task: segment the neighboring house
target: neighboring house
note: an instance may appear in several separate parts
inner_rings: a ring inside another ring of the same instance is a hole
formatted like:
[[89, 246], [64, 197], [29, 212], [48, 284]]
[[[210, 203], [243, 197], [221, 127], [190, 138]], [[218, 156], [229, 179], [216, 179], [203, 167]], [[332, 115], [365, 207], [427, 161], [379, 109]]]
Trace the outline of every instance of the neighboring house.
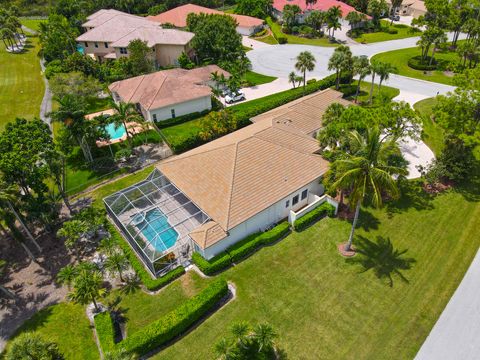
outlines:
[[113, 99], [117, 102], [122, 101], [128, 103], [134, 103], [147, 121], [160, 121], [211, 109], [212, 105], [211, 99], [212, 93], [211, 86], [215, 86], [211, 79], [211, 74], [215, 72], [228, 78], [231, 75], [216, 65], [209, 65], [204, 67], [188, 70], [177, 68], [135, 77], [113, 83], [109, 86]]
[[[424, 1], [420, 0], [406, 0], [404, 1], [403, 1], [400, 7], [396, 9], [396, 14], [403, 16], [411, 16], [415, 18], [419, 18], [418, 17], [426, 14], [427, 10], [425, 6]], [[390, 9], [391, 7], [391, 0], [386, 0], [388, 5]]]
[[76, 39], [85, 54], [92, 56], [96, 59], [101, 61], [105, 59], [116, 59], [129, 55], [127, 48], [131, 41], [138, 39], [145, 41], [152, 50], [151, 58], [155, 61], [156, 66], [165, 66], [178, 65], [177, 59], [182, 53], [191, 54], [190, 43], [195, 34], [177, 29], [163, 29], [158, 24], [143, 17], [128, 14], [115, 10], [107, 10], [103, 9], [88, 17], [86, 22], [82, 25], [85, 32]]
[[309, 14], [313, 10], [317, 10], [325, 12], [332, 7], [340, 7], [342, 13], [342, 17], [345, 18], [349, 13], [353, 11], [358, 11], [355, 8], [341, 1], [335, 0], [319, 0], [314, 4], [306, 6], [306, 0], [273, 0], [273, 10], [275, 17], [282, 19], [283, 13], [283, 9], [285, 5], [298, 5], [302, 11], [302, 14], [298, 16], [297, 21], [303, 23]]
[[236, 31], [242, 35], [248, 36], [257, 32], [263, 28], [264, 20], [249, 16], [233, 14], [229, 14], [216, 10], [192, 4], [187, 4], [172, 9], [157, 15], [146, 17], [150, 20], [163, 24], [171, 24], [178, 28], [183, 28], [187, 27], [187, 18], [190, 13], [199, 14], [212, 14], [227, 15], [233, 17], [236, 21], [238, 25]]
[[[312, 135], [321, 127], [321, 116], [326, 106], [336, 102], [345, 103], [334, 90], [326, 90], [307, 97], [289, 107], [281, 107], [278, 116], [267, 116], [246, 127], [199, 147], [158, 164], [156, 170], [143, 182], [110, 196], [104, 200], [109, 213], [150, 270], [157, 275], [188, 260], [193, 249], [206, 258], [210, 259], [250, 234], [265, 230], [296, 212], [326, 200], [321, 182], [323, 175], [329, 170], [329, 163], [319, 155], [319, 143]], [[300, 116], [284, 121], [282, 115], [291, 111], [306, 115], [305, 119]]]

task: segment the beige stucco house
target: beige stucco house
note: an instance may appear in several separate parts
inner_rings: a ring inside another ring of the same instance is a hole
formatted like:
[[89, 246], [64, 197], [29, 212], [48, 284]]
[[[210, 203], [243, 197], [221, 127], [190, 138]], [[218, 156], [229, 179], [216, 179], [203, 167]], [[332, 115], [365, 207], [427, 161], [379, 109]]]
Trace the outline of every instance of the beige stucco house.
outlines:
[[184, 51], [187, 55], [191, 53], [190, 43], [195, 34], [177, 29], [162, 29], [158, 23], [149, 20], [143, 17], [124, 13], [119, 11], [110, 9], [106, 10], [102, 9], [87, 18], [88, 21], [82, 25], [85, 32], [76, 39], [78, 43], [83, 49], [84, 53], [93, 57], [98, 60], [111, 59], [116, 59], [130, 55], [127, 48], [131, 41], [138, 39], [145, 41], [152, 51], [151, 56], [157, 66], [161, 66], [178, 65], [178, 58]]
[[[414, 18], [418, 18], [418, 17], [426, 14], [427, 10], [426, 8], [423, 0], [407, 0], [402, 2], [401, 6], [397, 9], [395, 10], [396, 14], [403, 16], [413, 16]], [[389, 7], [391, 10], [391, 0], [386, 0]]]
[[216, 72], [219, 75], [223, 74], [227, 79], [231, 75], [216, 65], [209, 65], [204, 67], [188, 70], [179, 68], [161, 71], [124, 80], [113, 83], [109, 86], [113, 99], [117, 102], [121, 101], [124, 102], [135, 103], [142, 114], [147, 121], [160, 121], [207, 110], [212, 109], [212, 91], [211, 86], [215, 86], [211, 79], [211, 74]]

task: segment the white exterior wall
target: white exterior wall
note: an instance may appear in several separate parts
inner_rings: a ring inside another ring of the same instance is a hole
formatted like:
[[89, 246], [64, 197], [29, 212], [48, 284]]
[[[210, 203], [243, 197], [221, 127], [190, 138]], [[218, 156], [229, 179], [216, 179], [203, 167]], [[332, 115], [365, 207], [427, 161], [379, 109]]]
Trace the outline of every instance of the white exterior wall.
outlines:
[[248, 27], [238, 26], [236, 29], [237, 33], [238, 33], [244, 36], [249, 36], [253, 34], [258, 31], [259, 31], [264, 27], [262, 26], [257, 26], [259, 27], [254, 26]]
[[210, 110], [212, 107], [211, 100], [211, 96], [207, 96], [191, 100], [186, 102], [175, 104], [160, 108], [149, 111], [147, 121], [153, 121], [153, 115], [156, 114], [156, 120], [158, 121], [170, 119], [172, 118], [171, 110], [174, 109], [175, 111], [175, 117], [177, 117], [197, 112], [201, 112], [205, 110]]
[[[247, 220], [229, 231], [229, 236], [221, 241], [208, 248], [203, 251], [203, 255], [206, 259], [210, 259], [230, 246], [243, 239], [250, 234], [264, 230], [271, 225], [287, 218], [291, 210], [298, 210], [307, 205], [309, 196], [308, 196], [303, 200], [301, 200], [301, 194], [306, 188], [311, 193], [318, 195], [322, 195], [324, 191], [324, 187], [320, 182], [321, 177], [294, 192], [288, 196]], [[299, 202], [294, 206], [292, 206], [292, 198], [298, 194], [299, 196]], [[289, 206], [286, 208], [286, 201], [289, 200]]]
[[[107, 42], [108, 48], [105, 47], [105, 43], [104, 42], [92, 42], [78, 41], [80, 42], [76, 42], [83, 47], [85, 55], [86, 54], [94, 54], [94, 55], [102, 57], [106, 55], [115, 51]], [[95, 48], [95, 43], [99, 46]]]

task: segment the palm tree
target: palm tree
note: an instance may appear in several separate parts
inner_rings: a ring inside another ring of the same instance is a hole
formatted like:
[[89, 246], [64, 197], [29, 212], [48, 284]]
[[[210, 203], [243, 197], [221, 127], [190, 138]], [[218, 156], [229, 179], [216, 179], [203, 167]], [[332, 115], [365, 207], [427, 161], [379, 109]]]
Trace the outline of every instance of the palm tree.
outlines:
[[108, 257], [105, 263], [105, 266], [108, 271], [113, 275], [117, 274], [118, 272], [121, 282], [124, 282], [123, 273], [124, 271], [128, 269], [129, 263], [128, 259], [127, 258], [123, 252], [117, 251], [109, 256]]
[[369, 103], [371, 104], [373, 100], [373, 94], [375, 79], [376, 74], [382, 71], [383, 64], [381, 62], [377, 61], [372, 61], [370, 67], [371, 72], [372, 76], [372, 79], [370, 92]]
[[60, 284], [64, 284], [68, 286], [69, 291], [74, 280], [78, 273], [77, 268], [72, 265], [67, 265], [61, 269], [58, 273], [57, 276], [57, 280]]
[[316, 60], [312, 53], [308, 51], [302, 51], [297, 57], [297, 61], [295, 65], [295, 69], [303, 73], [303, 86], [305, 92], [306, 82], [306, 71], [313, 71], [315, 67]]
[[334, 6], [330, 8], [329, 8], [327, 12], [326, 13], [326, 20], [329, 33], [330, 36], [330, 30], [333, 29], [333, 31], [331, 35], [332, 38], [334, 38], [334, 31], [340, 29], [341, 29], [341, 24], [339, 20], [342, 16], [342, 12], [339, 6]]
[[367, 56], [357, 56], [353, 58], [353, 71], [358, 77], [358, 82], [355, 97], [355, 103], [357, 103], [359, 93], [360, 89], [361, 83], [367, 75], [371, 74], [370, 62]]
[[79, 271], [73, 282], [73, 291], [69, 295], [69, 299], [75, 302], [86, 305], [92, 302], [96, 311], [99, 311], [98, 307], [97, 300], [105, 294], [105, 290], [103, 287], [103, 279], [101, 273], [91, 265], [89, 266], [79, 266]]
[[[18, 222], [28, 237], [34, 244], [41, 253], [42, 249], [36, 241], [17, 210], [15, 209], [14, 202], [17, 198], [18, 194], [14, 186], [6, 183], [0, 173], [0, 207], [3, 217], [6, 221], [7, 225], [12, 232], [15, 238], [19, 233], [15, 225], [15, 221], [10, 219], [12, 215]], [[18, 239], [20, 244], [27, 253], [30, 258], [35, 261], [35, 257], [31, 251], [21, 239]]]
[[106, 237], [100, 242], [99, 249], [100, 251], [107, 256], [109, 256], [115, 253], [119, 248], [117, 240], [112, 236], [108, 236], [110, 237]]
[[129, 131], [128, 123], [131, 122], [137, 121], [140, 117], [136, 109], [135, 104], [131, 103], [120, 102], [118, 103], [112, 102], [111, 104], [112, 108], [116, 113], [110, 117], [116, 127], [124, 126], [126, 132], [128, 143], [132, 149], [133, 145], [130, 132]]
[[218, 355], [220, 359], [224, 360], [228, 360], [233, 359], [232, 354], [231, 347], [229, 341], [225, 338], [223, 338], [215, 344], [215, 351]]
[[397, 10], [398, 9], [399, 9], [403, 2], [403, 0], [391, 0], [391, 21], [390, 25], [392, 25], [394, 20], [394, 16]]
[[59, 229], [56, 235], [65, 239], [65, 246], [69, 249], [74, 249], [76, 255], [77, 261], [80, 261], [80, 250], [79, 243], [84, 234], [88, 231], [87, 225], [82, 221], [76, 219], [64, 222], [62, 228]]
[[235, 336], [236, 340], [240, 347], [247, 348], [247, 337], [249, 333], [250, 329], [250, 327], [248, 323], [244, 322], [240, 322], [233, 324], [231, 330], [232, 334]]
[[351, 11], [346, 17], [345, 19], [348, 21], [350, 26], [352, 31], [357, 25], [366, 20], [366, 18], [365, 14], [357, 12], [358, 11]]
[[252, 336], [253, 340], [257, 343], [259, 352], [265, 350], [274, 348], [274, 340], [277, 336], [277, 335], [272, 326], [268, 324], [259, 324], [254, 327]]
[[377, 69], [377, 74], [378, 74], [380, 78], [379, 85], [379, 91], [380, 93], [382, 82], [388, 80], [390, 75], [390, 74], [395, 73], [397, 72], [397, 68], [391, 64], [389, 63], [380, 63], [381, 66]]
[[16, 337], [11, 343], [5, 356], [5, 360], [34, 359], [41, 359], [60, 360], [64, 359], [63, 355], [60, 352], [57, 345], [50, 341], [45, 340], [36, 333], [26, 332]]
[[406, 175], [406, 170], [402, 168], [389, 165], [387, 162], [388, 157], [397, 146], [395, 142], [390, 140], [386, 141], [381, 141], [381, 134], [379, 128], [369, 128], [365, 136], [360, 135], [357, 131], [350, 132], [350, 145], [352, 150], [350, 154], [347, 154], [347, 158], [335, 161], [337, 176], [337, 180], [333, 185], [334, 188], [341, 189], [349, 188], [351, 191], [349, 198], [351, 206], [355, 206], [355, 214], [349, 238], [344, 248], [345, 251], [351, 251], [354, 232], [359, 216], [360, 208], [364, 200], [367, 196], [372, 199], [372, 204], [376, 207], [382, 206], [382, 194], [387, 194], [393, 197], [398, 197], [399, 191], [396, 182], [393, 177], [395, 175]]
[[293, 70], [291, 73], [290, 71], [288, 78], [288, 82], [291, 83], [294, 89], [296, 88], [296, 82], [297, 76]]
[[353, 60], [352, 58], [352, 54], [348, 46], [340, 45], [342, 46], [337, 47], [331, 57], [328, 64], [328, 70], [336, 70], [336, 90], [338, 90], [340, 86], [340, 80], [342, 71], [347, 71], [351, 69]]

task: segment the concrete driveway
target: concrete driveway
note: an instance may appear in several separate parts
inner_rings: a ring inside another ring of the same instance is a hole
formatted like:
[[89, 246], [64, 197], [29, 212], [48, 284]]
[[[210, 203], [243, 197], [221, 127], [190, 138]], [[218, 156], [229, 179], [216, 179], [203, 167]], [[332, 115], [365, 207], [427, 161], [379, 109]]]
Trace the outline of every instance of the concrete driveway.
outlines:
[[436, 323], [415, 358], [415, 360], [475, 360], [480, 358], [480, 342], [477, 337], [480, 333], [480, 252], [477, 253], [465, 276]]

